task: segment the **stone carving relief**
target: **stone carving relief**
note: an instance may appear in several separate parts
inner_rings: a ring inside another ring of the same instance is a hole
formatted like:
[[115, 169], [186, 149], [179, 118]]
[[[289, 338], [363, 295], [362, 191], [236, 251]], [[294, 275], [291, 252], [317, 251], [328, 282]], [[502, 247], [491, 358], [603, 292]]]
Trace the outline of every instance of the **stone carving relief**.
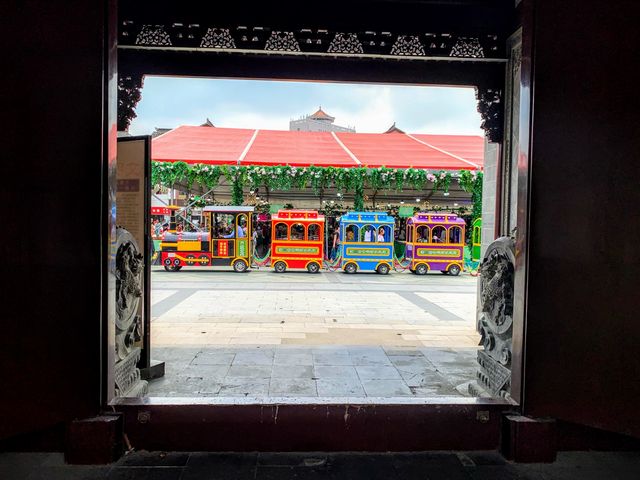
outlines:
[[481, 336], [482, 350], [478, 351], [478, 359], [477, 384], [470, 386], [471, 393], [477, 395], [489, 394], [490, 396], [508, 398], [510, 393], [513, 321], [514, 271], [515, 268], [514, 240], [510, 237], [500, 237], [488, 247], [481, 264], [480, 309], [477, 325], [477, 331]]
[[148, 386], [146, 381], [141, 380], [137, 365], [142, 350], [134, 345], [141, 340], [142, 318], [138, 313], [142, 294], [142, 279], [144, 260], [132, 235], [125, 228], [118, 227], [116, 234], [117, 238], [116, 245], [116, 346], [115, 385], [116, 396], [144, 396], [147, 392]]

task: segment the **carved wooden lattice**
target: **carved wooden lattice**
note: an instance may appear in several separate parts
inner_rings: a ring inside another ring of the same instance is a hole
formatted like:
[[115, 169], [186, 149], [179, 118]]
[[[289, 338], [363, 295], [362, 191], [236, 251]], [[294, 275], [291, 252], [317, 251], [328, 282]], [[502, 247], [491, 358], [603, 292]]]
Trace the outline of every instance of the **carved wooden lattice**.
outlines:
[[336, 33], [334, 38], [328, 48], [328, 53], [358, 54], [363, 53], [363, 48], [362, 44], [359, 40], [357, 34], [351, 33]]
[[287, 32], [273, 31], [266, 44], [264, 49], [273, 51], [297, 52], [301, 51], [298, 41], [297, 41], [293, 32]]
[[165, 30], [164, 26], [160, 25], [153, 26], [151, 25], [144, 25], [136, 38], [135, 44], [143, 46], [171, 46], [172, 42], [170, 36]]
[[426, 56], [424, 45], [420, 42], [419, 36], [415, 35], [399, 35], [391, 50], [391, 55], [404, 56]]
[[230, 34], [229, 29], [213, 28], [209, 28], [201, 40], [200, 47], [207, 48], [235, 49], [235, 43]]
[[478, 39], [476, 38], [459, 38], [456, 42], [450, 53], [450, 57], [477, 58], [485, 58], [484, 51]]
[[[504, 40], [494, 34], [468, 35], [446, 32], [420, 33], [402, 33], [378, 30], [339, 32], [322, 29], [303, 29], [292, 31], [283, 31], [261, 26], [235, 25], [208, 25], [177, 23], [166, 25], [138, 25], [134, 20], [124, 19], [119, 30], [119, 45], [130, 48], [135, 47], [170, 49], [206, 48], [215, 51], [238, 52], [242, 51], [265, 52], [281, 55], [304, 53], [323, 55], [341, 54], [354, 56], [371, 55], [412, 60], [442, 57], [454, 61], [468, 61], [504, 60]], [[501, 142], [503, 134], [502, 82], [498, 79], [497, 84], [477, 86], [478, 110], [482, 118], [482, 126], [489, 142]], [[126, 130], [135, 116], [134, 109], [139, 100], [142, 77], [122, 76], [119, 83], [118, 130]]]

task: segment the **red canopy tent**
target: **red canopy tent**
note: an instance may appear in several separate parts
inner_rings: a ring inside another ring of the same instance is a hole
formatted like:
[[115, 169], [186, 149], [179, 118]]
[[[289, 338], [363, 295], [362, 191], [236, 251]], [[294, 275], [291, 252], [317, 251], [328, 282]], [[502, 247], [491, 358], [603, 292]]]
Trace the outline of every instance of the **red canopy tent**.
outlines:
[[406, 134], [398, 132], [379, 134], [287, 131], [181, 126], [153, 139], [152, 160], [172, 162], [181, 161], [192, 164], [270, 165], [355, 167], [362, 166], [373, 168], [383, 166], [391, 168], [418, 168], [438, 170], [476, 170], [482, 168], [484, 143], [482, 136]]

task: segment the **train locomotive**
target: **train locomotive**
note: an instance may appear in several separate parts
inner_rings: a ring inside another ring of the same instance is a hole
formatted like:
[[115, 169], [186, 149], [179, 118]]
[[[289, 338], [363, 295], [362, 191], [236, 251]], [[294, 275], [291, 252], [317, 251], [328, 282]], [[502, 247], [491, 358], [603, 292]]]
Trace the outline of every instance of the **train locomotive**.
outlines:
[[184, 266], [231, 266], [235, 272], [245, 272], [251, 265], [252, 256], [250, 240], [252, 233], [251, 216], [255, 207], [245, 206], [208, 206], [203, 209], [204, 232], [179, 232], [176, 227], [175, 214], [179, 207], [171, 207], [171, 213], [169, 229], [164, 235], [160, 245], [161, 262], [166, 271], [178, 271]]

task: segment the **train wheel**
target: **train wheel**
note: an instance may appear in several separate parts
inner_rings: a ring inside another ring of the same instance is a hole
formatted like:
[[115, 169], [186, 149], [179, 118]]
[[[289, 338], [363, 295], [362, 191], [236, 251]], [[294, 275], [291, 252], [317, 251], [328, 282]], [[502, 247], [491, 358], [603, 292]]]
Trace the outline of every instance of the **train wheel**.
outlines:
[[459, 265], [455, 264], [453, 266], [452, 264], [448, 271], [449, 274], [455, 276], [459, 275], [459, 274], [461, 271], [461, 269]]
[[279, 273], [283, 273], [285, 272], [287, 268], [285, 263], [281, 261], [279, 261], [275, 263], [274, 268], [275, 272]]
[[344, 271], [349, 274], [353, 274], [357, 272], [357, 265], [354, 263], [349, 263], [344, 267]]
[[247, 269], [247, 264], [242, 260], [236, 260], [233, 264], [233, 268], [235, 272], [242, 273], [246, 271]]
[[205, 266], [209, 265], [210, 261], [209, 257], [208, 256], [203, 254], [198, 257], [200, 261], [200, 266]]
[[192, 254], [190, 254], [186, 256], [186, 260], [185, 262], [188, 266], [192, 266], [196, 263], [195, 258], [196, 260], [196, 256]]
[[427, 274], [428, 270], [428, 268], [426, 264], [418, 264], [415, 269], [415, 273], [418, 275], [423, 275]]
[[317, 273], [319, 272], [320, 268], [319, 264], [315, 262], [312, 262], [307, 265], [307, 269], [309, 273]]
[[390, 269], [388, 265], [383, 263], [378, 266], [376, 270], [378, 274], [385, 275], [389, 273]]

